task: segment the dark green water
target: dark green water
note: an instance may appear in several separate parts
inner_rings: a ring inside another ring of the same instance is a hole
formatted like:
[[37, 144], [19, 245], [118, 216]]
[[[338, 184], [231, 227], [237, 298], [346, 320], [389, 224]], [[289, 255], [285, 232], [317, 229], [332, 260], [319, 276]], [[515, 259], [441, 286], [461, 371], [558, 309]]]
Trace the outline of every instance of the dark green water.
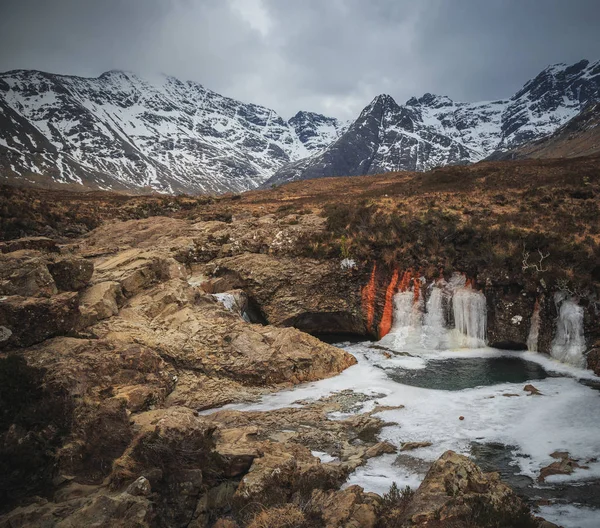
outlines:
[[388, 376], [395, 381], [402, 384], [424, 388], [454, 391], [481, 386], [487, 386], [505, 383], [523, 383], [529, 381], [545, 379], [548, 375], [541, 365], [514, 357], [495, 357], [491, 358], [458, 358], [428, 361], [426, 367], [422, 369], [386, 369]]

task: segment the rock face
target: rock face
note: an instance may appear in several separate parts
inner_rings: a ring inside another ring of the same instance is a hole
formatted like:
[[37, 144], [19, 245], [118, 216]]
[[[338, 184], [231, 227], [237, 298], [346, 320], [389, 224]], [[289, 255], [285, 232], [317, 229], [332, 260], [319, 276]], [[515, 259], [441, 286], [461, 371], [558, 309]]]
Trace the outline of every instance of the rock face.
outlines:
[[509, 99], [477, 103], [458, 103], [445, 96], [426, 94], [419, 98], [412, 98], [403, 105], [398, 105], [390, 95], [380, 95], [374, 99], [340, 137], [323, 151], [280, 168], [263, 186], [293, 181], [333, 176], [347, 176], [376, 174], [389, 171], [423, 171], [445, 165], [466, 164], [478, 161], [498, 152], [503, 152], [548, 135], [575, 116], [589, 103], [600, 100], [600, 62], [591, 63], [585, 60], [573, 65], [558, 64], [547, 68]]
[[196, 83], [165, 76], [149, 79], [128, 72], [109, 71], [94, 79], [57, 75], [33, 71], [18, 70], [0, 74], [0, 167], [5, 176], [17, 180], [34, 173], [42, 183], [58, 182], [82, 185], [97, 189], [157, 190], [163, 192], [180, 193], [239, 191], [255, 188], [283, 164], [298, 159], [324, 147], [334, 139], [341, 127], [337, 120], [317, 114], [301, 112], [288, 123], [272, 110], [224, 97]]
[[300, 111], [288, 121], [295, 131], [300, 140], [310, 152], [321, 150], [334, 141], [345, 131], [348, 125], [334, 118], [326, 117], [320, 114], [310, 112]]
[[310, 259], [273, 257], [268, 255], [246, 253], [234, 257], [215, 260], [213, 264], [213, 273], [217, 278], [216, 283], [221, 289], [243, 288], [259, 306], [266, 320], [271, 324], [278, 326], [293, 326], [310, 333], [324, 334], [329, 333], [348, 333], [364, 335], [366, 331], [362, 317], [356, 280], [356, 275], [351, 272], [341, 274], [339, 262], [326, 263]]
[[79, 314], [77, 293], [62, 293], [49, 298], [24, 297], [18, 296], [1, 297], [0, 302], [0, 349], [11, 347], [26, 347], [40, 342], [56, 335], [64, 335], [76, 329]]
[[64, 291], [78, 291], [84, 289], [90, 282], [94, 269], [93, 263], [82, 258], [74, 257], [67, 258], [58, 259], [53, 262], [49, 263], [48, 268], [59, 290]]
[[49, 297], [57, 293], [57, 286], [48, 268], [46, 260], [43, 255], [38, 252], [27, 250], [23, 250], [0, 255], [0, 295], [18, 295], [30, 297]]
[[402, 526], [489, 526], [492, 521], [501, 526], [537, 526], [540, 521], [536, 521], [516, 494], [500, 480], [498, 473], [484, 473], [474, 464], [465, 457], [448, 450], [434, 463], [420, 486], [405, 509]]

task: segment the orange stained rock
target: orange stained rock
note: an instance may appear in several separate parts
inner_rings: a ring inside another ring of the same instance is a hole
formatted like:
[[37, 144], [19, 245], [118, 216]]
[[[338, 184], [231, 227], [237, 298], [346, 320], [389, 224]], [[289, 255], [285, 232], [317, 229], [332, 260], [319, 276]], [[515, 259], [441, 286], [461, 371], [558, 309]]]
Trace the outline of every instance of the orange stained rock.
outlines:
[[367, 285], [362, 288], [362, 308], [367, 321], [367, 327], [370, 332], [372, 332], [375, 313], [375, 307], [376, 285], [375, 281], [376, 277], [376, 264], [374, 264], [370, 279]]
[[409, 270], [404, 272], [401, 280], [399, 286], [399, 291], [403, 292], [407, 291], [410, 287], [410, 283], [412, 278], [412, 270]]
[[414, 279], [414, 295], [413, 302], [415, 303], [419, 300], [421, 287], [420, 276], [419, 272], [416, 272]]
[[383, 312], [379, 327], [379, 338], [381, 338], [388, 334], [391, 329], [393, 320], [393, 297], [396, 292], [399, 279], [399, 275], [398, 270], [394, 270], [391, 280], [386, 290], [385, 303]]

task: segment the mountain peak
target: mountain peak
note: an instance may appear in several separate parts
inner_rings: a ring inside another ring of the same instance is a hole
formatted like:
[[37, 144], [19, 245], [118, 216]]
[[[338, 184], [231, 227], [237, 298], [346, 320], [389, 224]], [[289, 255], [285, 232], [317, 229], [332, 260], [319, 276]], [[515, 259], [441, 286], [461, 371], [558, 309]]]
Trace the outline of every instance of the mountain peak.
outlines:
[[419, 98], [413, 97], [407, 101], [406, 106], [426, 106], [432, 108], [440, 108], [454, 105], [454, 101], [450, 98], [448, 96], [429, 93], [425, 93], [422, 97]]
[[393, 98], [393, 97], [387, 94], [381, 94], [376, 96], [368, 106], [364, 108], [360, 116], [363, 117], [374, 114], [378, 116], [384, 114], [388, 112], [396, 112], [400, 110], [400, 107]]
[[388, 106], [397, 105], [396, 101], [394, 99], [391, 95], [385, 94], [380, 94], [374, 98], [371, 104], [371, 106], [379, 105]]

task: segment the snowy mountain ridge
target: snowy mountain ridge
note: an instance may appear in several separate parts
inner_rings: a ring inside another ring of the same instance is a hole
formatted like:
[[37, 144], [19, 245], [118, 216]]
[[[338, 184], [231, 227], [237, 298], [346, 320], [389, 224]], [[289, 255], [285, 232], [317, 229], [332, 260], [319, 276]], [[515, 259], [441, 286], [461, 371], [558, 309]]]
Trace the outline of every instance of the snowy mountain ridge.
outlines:
[[455, 102], [446, 96], [427, 94], [398, 105], [390, 95], [378, 95], [352, 123], [303, 110], [287, 121], [271, 109], [225, 97], [197, 83], [163, 75], [150, 78], [123, 71], [109, 71], [94, 79], [23, 70], [0, 73], [0, 180], [48, 184], [56, 182], [83, 185], [87, 188], [170, 193], [235, 192], [297, 180], [327, 176], [360, 175], [399, 170], [423, 171], [442, 165], [472, 163], [510, 150], [549, 135], [577, 115], [586, 104], [600, 100], [600, 60], [594, 63], [584, 60], [572, 65], [559, 64], [548, 67], [508, 99], [473, 103]]
[[302, 179], [309, 179], [327, 176], [360, 175], [402, 170], [423, 171], [442, 165], [473, 163], [549, 135], [576, 115], [590, 102], [600, 100], [600, 61], [593, 63], [585, 60], [573, 65], [559, 64], [549, 66], [509, 99], [474, 103], [454, 102], [448, 97], [427, 93], [420, 98], [411, 98], [403, 105], [398, 105], [390, 95], [377, 96], [339, 138], [321, 152], [282, 167], [265, 185], [277, 184]]
[[56, 182], [86, 184], [96, 188], [119, 189], [150, 189], [162, 192], [210, 192], [241, 191], [257, 187], [285, 163], [305, 157], [314, 151], [323, 148], [336, 138], [341, 126], [337, 120], [306, 112], [298, 119], [287, 122], [272, 110], [253, 104], [246, 104], [220, 95], [196, 83], [161, 75], [150, 80], [129, 72], [109, 71], [94, 79], [49, 74], [35, 71], [18, 70], [0, 74], [0, 167], [26, 180], [29, 174], [48, 174]]

